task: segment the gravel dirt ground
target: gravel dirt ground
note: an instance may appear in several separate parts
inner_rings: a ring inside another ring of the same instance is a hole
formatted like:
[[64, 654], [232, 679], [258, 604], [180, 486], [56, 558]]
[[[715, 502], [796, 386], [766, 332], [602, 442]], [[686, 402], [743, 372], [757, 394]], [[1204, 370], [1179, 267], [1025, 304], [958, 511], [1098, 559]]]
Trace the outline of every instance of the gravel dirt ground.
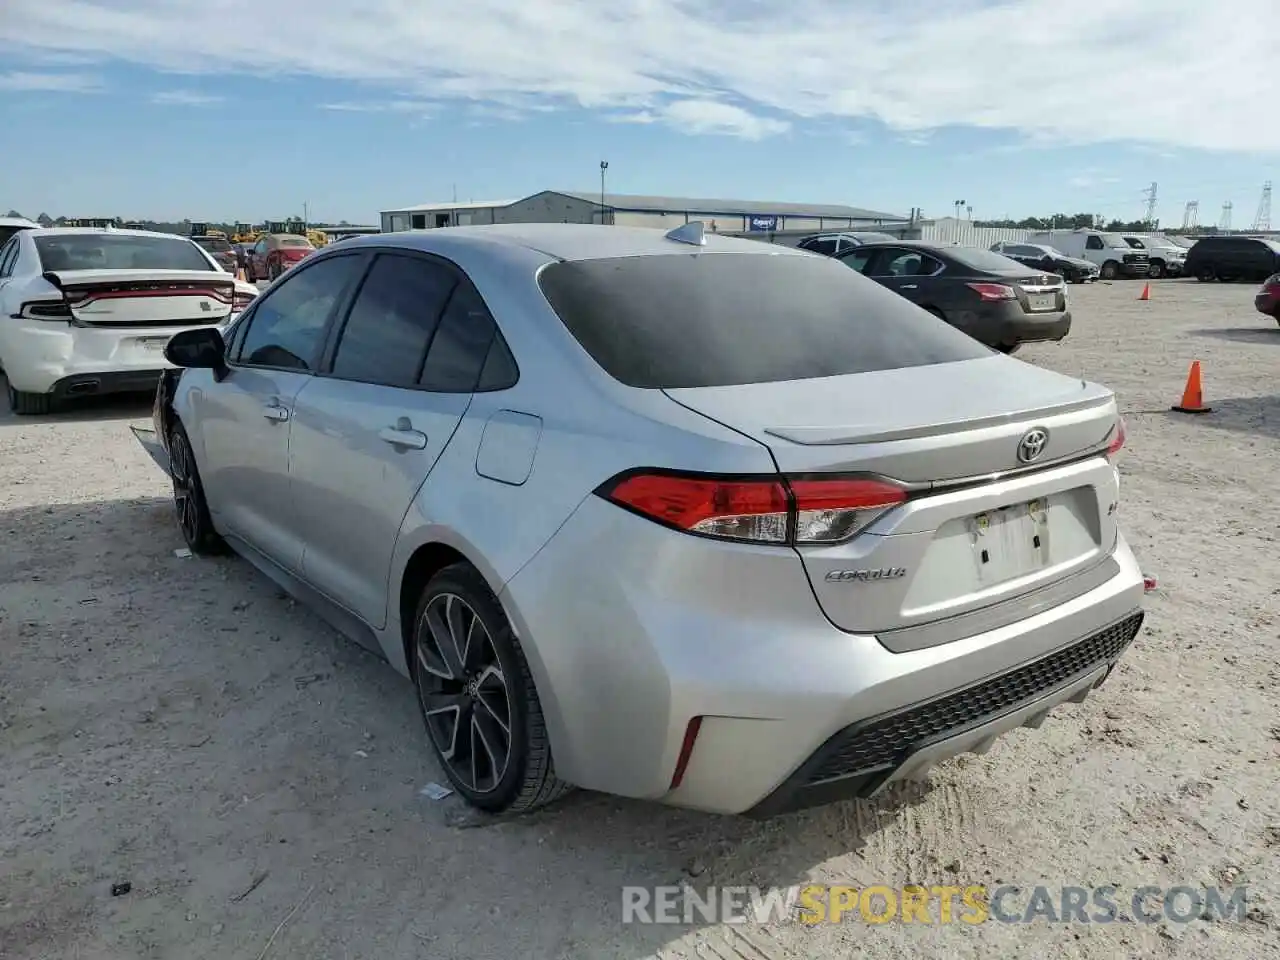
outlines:
[[[419, 791], [442, 776], [427, 749], [409, 682], [331, 631], [238, 559], [182, 559], [165, 479], [136, 445], [126, 426], [149, 416], [149, 402], [96, 404], [43, 419], [0, 418], [0, 958], [67, 960], [330, 958], [787, 958], [923, 956], [955, 958], [1280, 957], [1280, 505], [1273, 494], [1280, 458], [1280, 327], [1252, 310], [1253, 286], [1158, 282], [1148, 303], [1133, 282], [1071, 288], [1077, 324], [1065, 343], [1026, 349], [1020, 358], [1113, 386], [1128, 417], [1129, 441], [1122, 463], [1122, 511], [1129, 538], [1160, 589], [1149, 597], [1148, 625], [1109, 682], [1083, 705], [1060, 708], [1039, 731], [1016, 730], [990, 752], [944, 764], [927, 787], [757, 823], [581, 794], [523, 820], [475, 827], [453, 797], [434, 802]], [[696, 885], [821, 883], [1092, 886], [1143, 887], [1246, 885], [1250, 912], [1243, 922], [937, 925], [621, 925], [621, 886], [681, 883]], [[1203, 360], [1209, 416], [1171, 414], [1194, 358]]]

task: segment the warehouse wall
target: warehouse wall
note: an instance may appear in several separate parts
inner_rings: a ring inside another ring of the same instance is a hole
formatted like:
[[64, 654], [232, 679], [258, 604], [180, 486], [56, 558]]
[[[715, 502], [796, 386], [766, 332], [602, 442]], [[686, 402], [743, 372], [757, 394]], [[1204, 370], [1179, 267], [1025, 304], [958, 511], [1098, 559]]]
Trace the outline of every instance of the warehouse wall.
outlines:
[[517, 202], [507, 207], [497, 209], [497, 223], [555, 223], [559, 222], [584, 223], [599, 222], [600, 209], [599, 205], [559, 194], [544, 192]]

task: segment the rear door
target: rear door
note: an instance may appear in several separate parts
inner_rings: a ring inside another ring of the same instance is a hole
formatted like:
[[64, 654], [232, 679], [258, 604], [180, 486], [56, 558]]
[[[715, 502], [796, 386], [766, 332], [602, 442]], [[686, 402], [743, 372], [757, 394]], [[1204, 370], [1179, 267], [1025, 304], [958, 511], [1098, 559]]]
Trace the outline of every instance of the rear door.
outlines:
[[228, 375], [191, 396], [200, 430], [193, 441], [202, 445], [203, 456], [198, 460], [209, 504], [221, 527], [294, 574], [301, 571], [303, 533], [310, 524], [297, 512], [290, 488], [289, 445], [296, 396], [316, 370], [323, 351], [326, 324], [343, 303], [362, 272], [366, 257], [357, 254], [327, 258], [298, 271], [258, 300], [232, 340]]
[[927, 278], [941, 267], [939, 261], [924, 252], [907, 248], [881, 248], [879, 255], [871, 264], [868, 275], [883, 285], [915, 303], [923, 303], [926, 298]]
[[454, 433], [468, 406], [496, 328], [477, 292], [459, 269], [446, 261], [422, 255], [382, 253], [377, 256], [331, 346], [325, 373], [307, 383], [298, 396], [291, 445], [294, 506], [309, 522], [303, 559], [304, 576], [312, 585], [374, 627], [382, 627], [386, 619], [387, 579], [399, 530], [412, 501]]

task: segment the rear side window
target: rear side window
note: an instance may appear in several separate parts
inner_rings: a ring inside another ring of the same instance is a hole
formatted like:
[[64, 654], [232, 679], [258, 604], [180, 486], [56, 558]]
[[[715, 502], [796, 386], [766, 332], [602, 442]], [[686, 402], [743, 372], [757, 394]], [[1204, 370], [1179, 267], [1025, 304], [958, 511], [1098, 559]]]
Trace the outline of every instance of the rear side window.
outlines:
[[442, 317], [422, 371], [421, 386], [425, 389], [438, 392], [471, 392], [475, 390], [494, 338], [495, 325], [477, 292], [468, 282], [456, 288]]
[[678, 254], [555, 263], [541, 270], [539, 281], [548, 302], [583, 348], [608, 374], [626, 385], [642, 388], [683, 388], [795, 380], [935, 364], [989, 356], [987, 348], [891, 291], [830, 259], [755, 253], [749, 254]]
[[410, 387], [415, 384], [442, 311], [456, 283], [455, 275], [443, 266], [418, 258], [382, 254], [375, 262], [359, 291], [340, 337], [332, 365], [332, 375], [341, 378], [396, 387]]

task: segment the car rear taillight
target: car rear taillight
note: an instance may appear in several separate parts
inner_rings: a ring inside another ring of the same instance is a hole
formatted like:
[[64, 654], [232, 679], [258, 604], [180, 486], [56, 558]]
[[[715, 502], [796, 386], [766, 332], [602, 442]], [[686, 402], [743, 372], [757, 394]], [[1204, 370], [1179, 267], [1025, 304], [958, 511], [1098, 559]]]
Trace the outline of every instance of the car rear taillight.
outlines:
[[64, 301], [31, 301], [23, 303], [20, 307], [19, 314], [22, 318], [37, 320], [62, 321], [71, 319], [72, 315], [70, 304]]
[[245, 292], [237, 291], [233, 295], [233, 311], [241, 311], [245, 309], [256, 299], [256, 295]]
[[1123, 418], [1118, 418], [1109, 438], [1109, 441], [1106, 453], [1108, 460], [1114, 461], [1124, 446], [1126, 439], [1126, 430]]
[[982, 301], [993, 302], [1015, 300], [1017, 295], [1014, 289], [1002, 284], [975, 282], [965, 284], [971, 289], [978, 293]]
[[725, 478], [658, 471], [629, 471], [603, 485], [597, 492], [604, 498], [646, 518], [681, 531], [726, 540], [787, 545], [830, 543], [845, 540], [859, 532], [885, 511], [907, 500], [906, 490], [888, 481], [861, 477]]

